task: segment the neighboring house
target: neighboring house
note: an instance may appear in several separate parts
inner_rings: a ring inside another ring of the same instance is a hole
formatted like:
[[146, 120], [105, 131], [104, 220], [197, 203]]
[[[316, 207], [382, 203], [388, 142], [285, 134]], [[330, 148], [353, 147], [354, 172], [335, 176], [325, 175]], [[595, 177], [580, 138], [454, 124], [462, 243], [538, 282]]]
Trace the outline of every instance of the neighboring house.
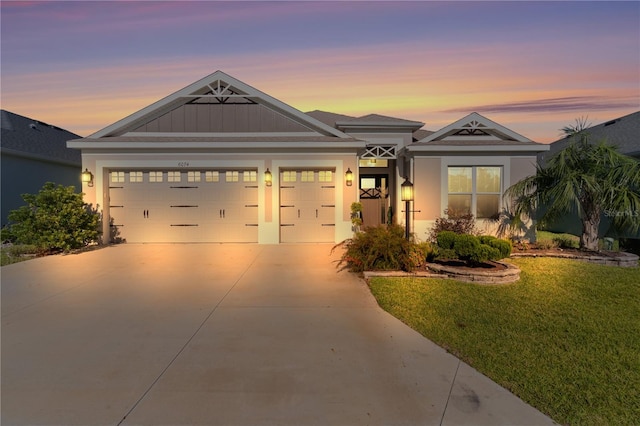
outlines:
[[420, 239], [425, 239], [430, 225], [450, 207], [475, 213], [490, 230], [495, 224], [492, 220], [502, 208], [502, 193], [512, 183], [535, 172], [536, 154], [548, 149], [547, 145], [537, 144], [476, 113], [471, 114], [436, 132], [421, 130], [424, 123], [372, 114], [358, 118], [321, 111], [304, 113], [222, 72], [218, 71], [103, 129], [86, 138], [68, 141], [68, 147], [82, 150], [83, 166], [93, 173], [93, 180], [83, 187], [88, 202], [98, 205], [104, 215], [104, 235], [115, 235], [129, 242], [254, 242], [265, 244], [296, 242], [339, 242], [352, 236], [350, 205], [357, 200], [364, 204], [364, 225], [375, 225], [389, 220], [404, 223], [404, 206], [399, 193], [405, 176], [414, 183], [415, 200], [411, 205], [410, 227]]
[[[616, 147], [619, 152], [632, 157], [640, 161], [640, 111], [590, 127], [584, 130], [588, 137], [589, 142], [593, 144], [603, 141]], [[552, 224], [547, 225], [546, 229], [555, 232], [564, 232], [579, 236], [582, 231], [582, 225], [576, 213], [570, 217], [565, 217]], [[631, 214], [640, 215], [640, 212], [614, 212], [606, 211], [601, 220], [599, 231], [600, 236], [640, 238], [640, 233], [617, 235], [611, 227], [611, 214]], [[550, 157], [568, 146], [573, 139], [569, 137], [565, 137], [550, 144], [550, 151], [539, 154], [538, 160], [543, 167]]]
[[[589, 137], [590, 143], [597, 143], [604, 141], [617, 147], [618, 151], [624, 154], [640, 160], [640, 111], [622, 117], [607, 121], [598, 125], [587, 128], [585, 132]], [[564, 148], [571, 142], [572, 138], [568, 137], [564, 137], [550, 144], [550, 151], [539, 154], [538, 158], [541, 164], [545, 164], [548, 158]]]
[[1, 215], [2, 226], [6, 225], [8, 221], [7, 217], [10, 211], [18, 208], [25, 204], [20, 194], [29, 193], [37, 193], [47, 181], [68, 186], [75, 186], [77, 190], [81, 190], [80, 174], [81, 170], [81, 156], [79, 151], [67, 148], [66, 143], [69, 139], [81, 137], [75, 134], [51, 125], [4, 110], [0, 110], [1, 134], [0, 146], [1, 162]]

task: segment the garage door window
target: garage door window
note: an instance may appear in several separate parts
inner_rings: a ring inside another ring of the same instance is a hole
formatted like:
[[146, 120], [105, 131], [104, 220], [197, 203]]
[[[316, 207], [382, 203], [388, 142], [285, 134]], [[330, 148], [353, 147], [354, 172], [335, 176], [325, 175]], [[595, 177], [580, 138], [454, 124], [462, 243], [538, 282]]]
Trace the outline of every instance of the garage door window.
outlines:
[[110, 172], [110, 179], [112, 183], [124, 183], [125, 181], [125, 172], [121, 171]]
[[180, 182], [181, 180], [181, 172], [177, 171], [169, 171], [168, 174], [168, 182]]
[[138, 183], [143, 182], [143, 172], [141, 171], [133, 171], [129, 172], [129, 181], [132, 183]]
[[257, 180], [257, 171], [244, 171], [243, 174], [243, 181], [246, 182], [256, 182]]
[[301, 181], [304, 182], [313, 182], [315, 181], [314, 172], [312, 171], [302, 171], [301, 174]]
[[239, 172], [237, 171], [227, 171], [225, 174], [226, 182], [238, 182], [239, 180]]
[[219, 182], [219, 172], [217, 171], [206, 171], [205, 174], [205, 181], [208, 182]]
[[319, 179], [317, 179], [321, 182], [332, 182], [333, 180], [333, 176], [332, 178], [333, 172], [331, 171], [320, 171], [318, 177], [319, 175]]
[[296, 182], [296, 172], [294, 171], [283, 171], [282, 174], [282, 178], [284, 182]]
[[188, 183], [189, 182], [200, 182], [201, 180], [201, 172], [199, 171], [189, 171], [187, 174]]
[[163, 182], [163, 172], [159, 171], [150, 171], [149, 174], [149, 181], [152, 182], [158, 183], [159, 182]]

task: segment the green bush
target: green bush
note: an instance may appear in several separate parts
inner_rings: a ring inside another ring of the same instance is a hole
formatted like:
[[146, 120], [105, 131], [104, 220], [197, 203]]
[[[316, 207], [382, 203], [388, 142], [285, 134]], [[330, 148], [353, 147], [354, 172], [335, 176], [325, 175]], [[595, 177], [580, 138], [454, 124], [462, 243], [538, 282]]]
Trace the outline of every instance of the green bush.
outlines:
[[454, 231], [442, 231], [437, 235], [436, 239], [438, 247], [442, 249], [453, 249], [453, 248], [457, 235]]
[[98, 240], [100, 218], [99, 214], [83, 201], [82, 194], [76, 193], [73, 186], [66, 187], [49, 182], [43, 186], [38, 194], [22, 194], [26, 205], [10, 212], [8, 217], [10, 222], [10, 232], [20, 244], [34, 245], [40, 252], [65, 251], [80, 248]]
[[353, 238], [344, 241], [333, 248], [344, 246], [345, 249], [337, 266], [343, 266], [355, 272], [361, 272], [367, 270], [398, 270], [411, 271], [424, 264], [426, 257], [426, 252], [413, 241], [405, 239], [405, 231], [402, 226], [394, 224], [389, 226], [385, 225], [365, 228], [364, 232], [356, 233]]
[[558, 235], [553, 238], [554, 243], [556, 243], [559, 248], [579, 248], [579, 239], [576, 237], [570, 236], [563, 234]]
[[479, 237], [480, 243], [485, 244], [489, 246], [498, 250], [499, 252], [500, 258], [504, 258], [509, 257], [512, 251], [513, 247], [512, 243], [509, 240], [499, 239], [493, 236], [484, 235]]
[[454, 249], [438, 249], [436, 259], [458, 259], [458, 257]]
[[481, 263], [486, 262], [492, 260], [498, 260], [502, 258], [500, 254], [499, 250], [486, 244], [479, 244], [477, 248], [467, 259], [473, 263]]
[[453, 248], [460, 259], [468, 259], [472, 257], [479, 249], [480, 245], [479, 239], [473, 235], [465, 234], [456, 235], [456, 237]]
[[5, 226], [0, 229], [0, 238], [2, 242], [3, 243], [10, 242], [14, 243], [16, 239], [15, 236], [11, 231], [10, 227], [6, 226]]
[[478, 237], [470, 234], [456, 234], [451, 231], [444, 231], [436, 236], [438, 242], [437, 251], [437, 258], [442, 259], [458, 259], [472, 263], [482, 263], [488, 261], [495, 261], [510, 256], [512, 248], [511, 242], [490, 236], [482, 236]]

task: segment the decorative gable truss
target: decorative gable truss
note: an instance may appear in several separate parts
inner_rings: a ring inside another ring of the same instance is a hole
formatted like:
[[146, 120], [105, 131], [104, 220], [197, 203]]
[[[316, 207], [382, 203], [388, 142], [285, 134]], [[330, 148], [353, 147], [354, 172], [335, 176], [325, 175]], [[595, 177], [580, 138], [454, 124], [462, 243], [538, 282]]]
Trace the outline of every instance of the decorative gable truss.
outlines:
[[231, 134], [278, 134], [328, 136], [342, 138], [348, 138], [346, 134], [315, 119], [288, 105], [220, 71], [216, 72], [186, 87], [90, 136], [94, 138], [121, 136], [159, 136], [165, 134]]
[[437, 131], [416, 143], [417, 144], [434, 143], [442, 143], [460, 141], [469, 141], [484, 142], [488, 143], [495, 142], [533, 143], [531, 140], [475, 112]]

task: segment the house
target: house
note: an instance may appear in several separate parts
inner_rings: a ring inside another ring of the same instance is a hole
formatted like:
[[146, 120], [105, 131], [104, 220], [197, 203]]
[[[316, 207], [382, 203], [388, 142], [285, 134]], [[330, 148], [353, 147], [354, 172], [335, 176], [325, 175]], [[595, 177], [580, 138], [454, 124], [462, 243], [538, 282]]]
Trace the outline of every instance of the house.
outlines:
[[25, 204], [21, 195], [27, 193], [37, 193], [47, 181], [66, 186], [75, 186], [77, 190], [81, 190], [79, 179], [81, 171], [81, 156], [79, 151], [67, 148], [66, 143], [69, 139], [79, 138], [80, 136], [52, 125], [4, 110], [0, 110], [1, 134], [0, 150], [1, 158], [1, 220], [3, 226], [7, 224], [9, 212]]
[[216, 72], [85, 138], [68, 141], [68, 146], [82, 151], [82, 167], [92, 174], [83, 187], [88, 202], [96, 204], [103, 214], [104, 235], [115, 235], [129, 242], [255, 242], [263, 244], [314, 242], [339, 242], [352, 236], [351, 204], [357, 200], [363, 203], [364, 225], [374, 225], [392, 220], [404, 224], [406, 213], [399, 191], [406, 177], [414, 183], [415, 198], [410, 211], [410, 227], [423, 240], [431, 224], [449, 207], [471, 211], [490, 225], [502, 204], [501, 194], [510, 184], [535, 171], [536, 155], [549, 147], [531, 141], [476, 113], [471, 114], [436, 132], [423, 130], [424, 123], [372, 114], [360, 118], [320, 111], [304, 113], [220, 71]]
[[[618, 151], [640, 161], [640, 110], [631, 114], [608, 121], [583, 130], [588, 136], [588, 141], [593, 144], [603, 141], [618, 148]], [[579, 236], [582, 231], [582, 225], [577, 213], [558, 219], [555, 223], [547, 224], [545, 229], [554, 232], [564, 232]], [[640, 233], [625, 233], [619, 236], [611, 226], [611, 215], [621, 213], [605, 211], [600, 223], [599, 232], [600, 236], [622, 237], [640, 239]], [[538, 162], [544, 167], [550, 157], [568, 146], [572, 140], [569, 136], [550, 143], [550, 151], [538, 154]], [[636, 212], [620, 212], [624, 214], [639, 214]]]
[[[611, 120], [605, 122], [585, 129], [585, 133], [589, 136], [588, 140], [592, 143], [597, 143], [604, 140], [608, 143], [617, 147], [618, 151], [624, 154], [640, 160], [640, 110], [631, 114]], [[550, 144], [550, 151], [539, 154], [539, 160], [541, 164], [545, 164], [548, 158], [566, 147], [573, 140], [569, 137], [564, 137]]]

